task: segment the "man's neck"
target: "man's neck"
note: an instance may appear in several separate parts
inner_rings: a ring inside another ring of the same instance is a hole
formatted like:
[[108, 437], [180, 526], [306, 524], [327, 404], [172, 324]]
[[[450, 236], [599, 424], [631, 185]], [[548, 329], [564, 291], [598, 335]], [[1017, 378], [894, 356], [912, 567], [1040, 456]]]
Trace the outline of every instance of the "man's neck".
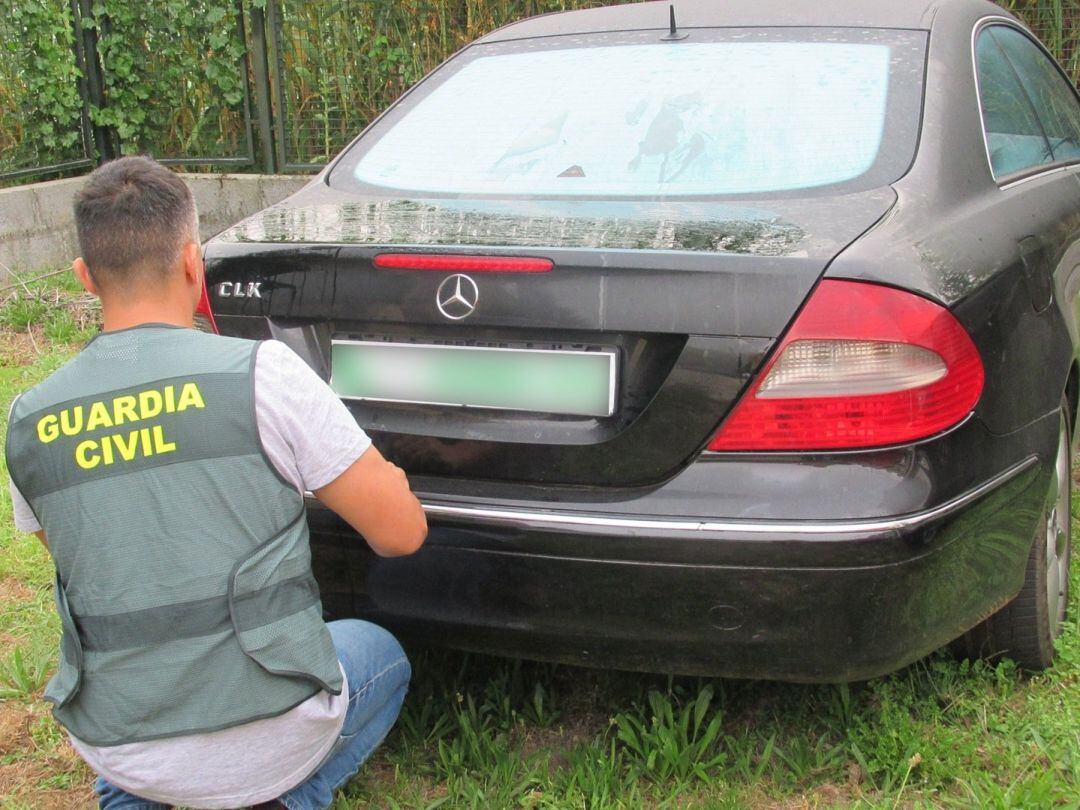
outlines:
[[117, 331], [147, 324], [162, 324], [190, 328], [194, 325], [193, 314], [184, 301], [173, 304], [157, 301], [151, 303], [141, 302], [112, 302], [102, 299], [103, 332]]

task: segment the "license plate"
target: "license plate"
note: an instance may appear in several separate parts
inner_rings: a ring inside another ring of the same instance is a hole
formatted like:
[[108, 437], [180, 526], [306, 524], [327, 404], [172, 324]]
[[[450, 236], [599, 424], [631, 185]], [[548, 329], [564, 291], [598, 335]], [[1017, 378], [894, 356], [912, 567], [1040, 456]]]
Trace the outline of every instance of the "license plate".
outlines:
[[372, 341], [333, 340], [331, 385], [341, 398], [350, 399], [587, 416], [610, 416], [613, 412], [616, 384], [616, 355], [614, 351], [571, 351], [453, 346]]

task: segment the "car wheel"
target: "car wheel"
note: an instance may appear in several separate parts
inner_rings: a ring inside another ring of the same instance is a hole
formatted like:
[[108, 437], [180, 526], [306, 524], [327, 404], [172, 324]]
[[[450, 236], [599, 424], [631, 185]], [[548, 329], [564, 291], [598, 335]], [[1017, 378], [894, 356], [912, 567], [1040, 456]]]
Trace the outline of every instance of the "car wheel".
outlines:
[[997, 613], [956, 641], [951, 647], [962, 657], [1010, 657], [1024, 668], [1035, 672], [1052, 666], [1054, 654], [1053, 641], [1061, 632], [1067, 609], [1071, 550], [1071, 466], [1069, 412], [1067, 404], [1063, 401], [1055, 465], [1046, 506], [1028, 557], [1023, 586], [1015, 598]]

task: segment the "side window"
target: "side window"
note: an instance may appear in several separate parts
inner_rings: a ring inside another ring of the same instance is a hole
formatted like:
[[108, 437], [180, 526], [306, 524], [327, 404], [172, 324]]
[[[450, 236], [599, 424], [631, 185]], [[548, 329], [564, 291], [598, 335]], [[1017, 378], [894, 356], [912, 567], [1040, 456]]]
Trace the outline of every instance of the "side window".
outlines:
[[1080, 159], [1080, 103], [1068, 81], [1040, 48], [1019, 30], [1003, 26], [988, 28], [1014, 68], [1035, 109], [1048, 139], [1056, 161], [1068, 161]]
[[976, 45], [976, 54], [980, 99], [992, 169], [996, 178], [1053, 162], [1055, 156], [1036, 116], [1031, 102], [1020, 83], [1018, 76], [991, 32], [1001, 27], [993, 26], [985, 29], [979, 34]]

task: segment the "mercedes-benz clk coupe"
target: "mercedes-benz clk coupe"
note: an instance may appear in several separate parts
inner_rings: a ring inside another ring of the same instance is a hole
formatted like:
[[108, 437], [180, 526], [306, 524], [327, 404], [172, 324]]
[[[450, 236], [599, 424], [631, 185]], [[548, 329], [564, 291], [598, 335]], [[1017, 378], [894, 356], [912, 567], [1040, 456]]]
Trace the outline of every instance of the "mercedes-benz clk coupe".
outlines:
[[892, 671], [951, 642], [973, 654], [1010, 656], [1030, 669], [1050, 666], [1068, 598], [1071, 430], [1078, 414], [1077, 313], [1080, 255], [1080, 105], [1072, 83], [1028, 30], [1007, 12], [985, 0], [676, 1], [548, 14], [504, 27], [465, 47], [393, 104], [301, 191], [218, 235], [206, 246], [208, 299], [200, 310], [224, 334], [284, 340], [332, 385], [383, 453], [407, 471], [432, 527], [426, 547], [410, 558], [378, 559], [346, 525], [312, 499], [309, 508], [315, 566], [327, 615], [368, 617], [414, 639], [505, 655], [637, 670], [807, 681], [853, 681]]

